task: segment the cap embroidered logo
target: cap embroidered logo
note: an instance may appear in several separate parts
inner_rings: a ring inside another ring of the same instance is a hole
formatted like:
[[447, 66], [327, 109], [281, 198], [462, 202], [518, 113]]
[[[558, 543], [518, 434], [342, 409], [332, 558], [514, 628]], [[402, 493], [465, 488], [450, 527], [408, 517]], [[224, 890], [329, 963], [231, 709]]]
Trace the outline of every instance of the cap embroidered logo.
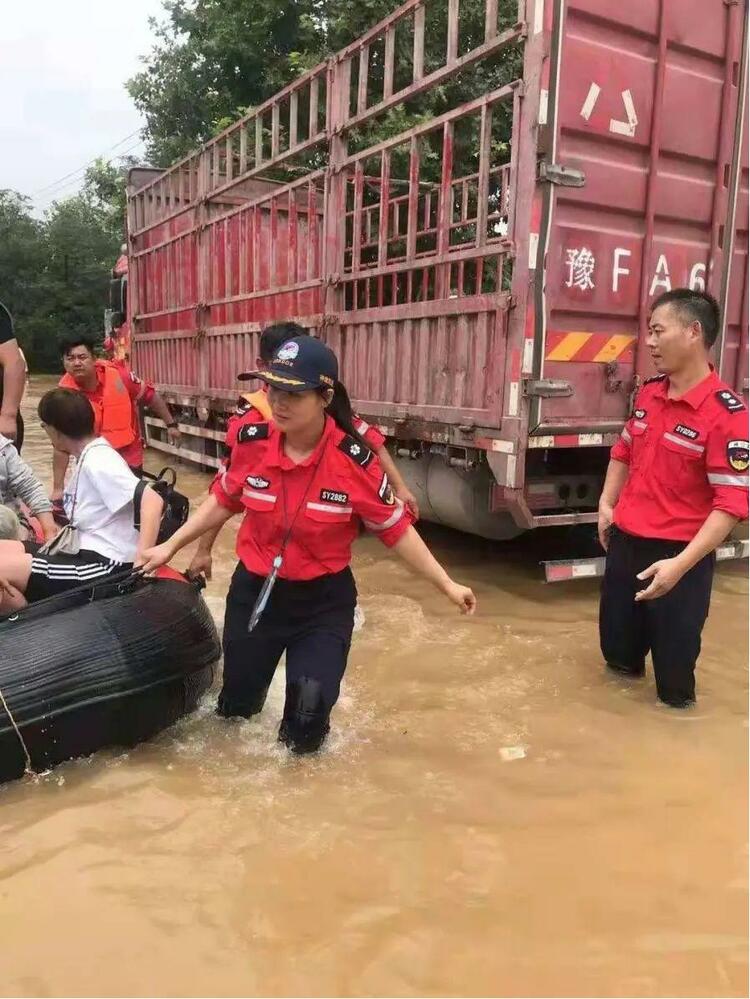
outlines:
[[293, 360], [298, 356], [299, 350], [299, 344], [294, 341], [289, 341], [280, 347], [276, 356], [278, 360], [285, 361], [289, 361]]

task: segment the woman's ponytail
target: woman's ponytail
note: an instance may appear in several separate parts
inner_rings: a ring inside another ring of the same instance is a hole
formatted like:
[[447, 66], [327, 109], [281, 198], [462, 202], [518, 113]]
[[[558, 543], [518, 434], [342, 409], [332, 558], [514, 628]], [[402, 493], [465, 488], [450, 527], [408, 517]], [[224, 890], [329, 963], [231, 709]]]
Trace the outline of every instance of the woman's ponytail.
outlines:
[[354, 416], [348, 394], [342, 382], [337, 379], [333, 391], [333, 398], [326, 408], [328, 413], [340, 429], [366, 448], [370, 447], [354, 426]]

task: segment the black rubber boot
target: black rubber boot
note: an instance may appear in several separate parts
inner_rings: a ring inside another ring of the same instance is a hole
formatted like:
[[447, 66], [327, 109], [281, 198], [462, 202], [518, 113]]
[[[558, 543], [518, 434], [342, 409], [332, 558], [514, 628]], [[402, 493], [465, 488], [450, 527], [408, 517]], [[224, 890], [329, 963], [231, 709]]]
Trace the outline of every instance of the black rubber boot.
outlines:
[[233, 694], [223, 687], [218, 696], [216, 712], [220, 717], [229, 718], [238, 717], [249, 718], [261, 712], [264, 706], [268, 691], [270, 685], [249, 692], [244, 685], [241, 695]]
[[689, 693], [684, 691], [672, 691], [661, 689], [657, 689], [657, 696], [661, 702], [670, 707], [677, 709], [685, 709], [693, 707], [696, 702], [695, 697]]
[[321, 684], [315, 679], [304, 677], [288, 686], [283, 718], [279, 730], [278, 739], [296, 754], [302, 754], [314, 752], [320, 748], [329, 731], [329, 711], [323, 698]]
[[633, 678], [641, 678], [645, 676], [645, 666], [630, 668], [611, 662], [606, 662], [607, 668], [618, 675]]

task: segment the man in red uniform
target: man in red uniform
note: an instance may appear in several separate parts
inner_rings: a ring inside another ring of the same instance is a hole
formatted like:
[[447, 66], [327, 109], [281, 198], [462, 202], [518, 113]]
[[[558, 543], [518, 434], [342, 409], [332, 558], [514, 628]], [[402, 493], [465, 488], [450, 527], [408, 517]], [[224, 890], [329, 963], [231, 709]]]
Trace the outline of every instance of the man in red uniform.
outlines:
[[676, 289], [660, 296], [652, 306], [647, 342], [658, 376], [647, 380], [636, 397], [634, 410], [613, 450], [599, 506], [599, 538], [608, 553], [600, 606], [600, 644], [608, 667], [622, 675], [643, 676], [647, 651], [651, 651], [659, 699], [675, 708], [695, 703], [694, 669], [700, 651], [702, 630], [708, 613], [716, 549], [740, 520], [748, 517], [748, 414], [744, 403], [718, 376], [708, 360], [721, 323], [717, 303], [710, 295], [686, 289]]
[[[394, 495], [408, 506], [415, 518], [419, 517], [418, 502], [406, 485], [386, 447], [386, 439], [379, 431], [355, 414], [354, 428], [378, 458], [392, 486]], [[268, 387], [264, 384], [261, 389], [240, 396], [235, 414], [228, 421], [225, 443], [230, 450], [235, 446], [240, 429], [247, 424], [268, 422], [271, 418], [271, 409], [268, 399]], [[293, 322], [283, 322], [265, 328], [260, 335], [260, 355], [256, 360], [258, 371], [267, 368], [279, 347], [292, 338], [309, 335], [308, 330]], [[214, 528], [201, 538], [187, 573], [192, 576], [203, 574], [210, 579], [212, 571], [212, 549], [221, 528]], [[249, 374], [238, 374], [238, 380], [242, 381], [256, 377], [254, 373]]]
[[[146, 407], [165, 422], [171, 443], [179, 443], [180, 431], [167, 406], [151, 384], [143, 381], [128, 368], [95, 358], [93, 339], [75, 336], [60, 341], [60, 350], [66, 372], [58, 385], [79, 391], [88, 398], [95, 412], [95, 432], [106, 439], [119, 452], [136, 475], [141, 475], [143, 462], [143, 443], [140, 430], [139, 407]], [[61, 452], [53, 451], [53, 503], [61, 503], [69, 456]]]

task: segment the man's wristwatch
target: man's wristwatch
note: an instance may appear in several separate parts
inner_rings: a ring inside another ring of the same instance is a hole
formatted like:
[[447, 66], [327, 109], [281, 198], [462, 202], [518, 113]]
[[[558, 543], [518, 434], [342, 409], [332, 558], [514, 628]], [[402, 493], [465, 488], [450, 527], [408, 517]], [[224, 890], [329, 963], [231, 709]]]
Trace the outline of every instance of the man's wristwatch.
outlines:
[[167, 429], [171, 429], [178, 428], [178, 422], [174, 420], [170, 422], [165, 424], [165, 425]]

